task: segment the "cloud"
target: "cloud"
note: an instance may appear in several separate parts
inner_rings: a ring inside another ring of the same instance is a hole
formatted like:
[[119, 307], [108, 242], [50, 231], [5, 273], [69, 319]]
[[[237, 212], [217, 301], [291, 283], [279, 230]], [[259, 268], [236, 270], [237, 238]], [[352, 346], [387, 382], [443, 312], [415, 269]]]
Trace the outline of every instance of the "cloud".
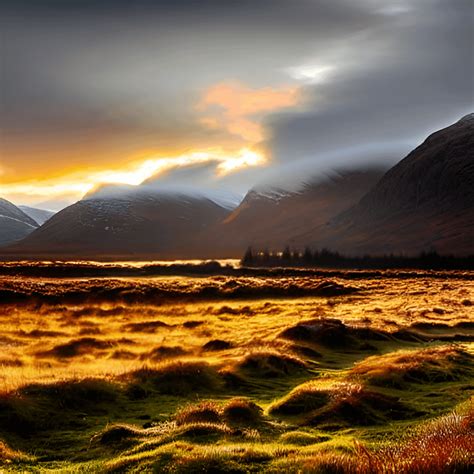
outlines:
[[332, 48], [319, 55], [317, 64], [335, 66], [329, 73], [328, 80], [306, 86], [305, 94], [308, 98], [305, 110], [293, 110], [271, 117], [272, 140], [268, 144], [275, 161], [280, 163], [303, 160], [313, 160], [315, 168], [330, 164], [324, 157], [338, 151], [350, 161], [350, 150], [361, 151], [365, 148], [372, 155], [376, 146], [383, 157], [386, 149], [397, 150], [399, 159], [433, 132], [454, 122], [474, 108], [474, 74], [472, 16], [472, 1], [454, 0], [448, 3], [431, 0], [424, 0], [419, 3], [411, 3], [409, 15], [404, 7], [406, 2], [396, 2], [391, 9], [381, 11], [376, 2], [367, 1], [385, 20], [376, 26], [347, 38], [344, 45], [336, 41]]
[[288, 68], [288, 72], [291, 77], [297, 80], [307, 84], [316, 84], [326, 82], [331, 73], [334, 69], [334, 66], [327, 65], [323, 65], [307, 63], [302, 65]]
[[[252, 186], [266, 171], [285, 176], [290, 167], [300, 170], [300, 164], [319, 170], [332, 166], [336, 155], [349, 164], [365, 154], [385, 160], [388, 155], [401, 157], [429, 133], [452, 122], [473, 109], [473, 68], [472, 0], [394, 0], [386, 3], [378, 0], [200, 0], [101, 0], [6, 0], [0, 3], [2, 73], [0, 77], [1, 186], [42, 181], [41, 193], [50, 184], [84, 183], [85, 177], [105, 173], [128, 181], [131, 175], [119, 176], [115, 173], [134, 173], [137, 182], [146, 174], [134, 167], [156, 156], [176, 157], [220, 147], [227, 163], [245, 164], [250, 162], [240, 150], [265, 151], [268, 166], [249, 166], [219, 178], [240, 188]], [[209, 182], [198, 173], [195, 181]], [[219, 160], [221, 175], [226, 166]]]
[[[263, 165], [266, 161], [264, 156], [257, 151], [243, 148], [231, 152], [219, 147], [215, 147], [172, 156], [150, 156], [121, 168], [103, 169], [99, 171], [82, 170], [45, 179], [5, 184], [1, 185], [1, 195], [16, 202], [35, 204], [43, 202], [47, 197], [53, 197], [57, 200], [66, 199], [70, 202], [78, 200], [84, 195], [109, 184], [125, 185], [125, 189], [143, 184], [158, 183], [168, 189], [172, 186], [176, 188], [189, 187], [196, 189], [223, 187], [226, 176], [244, 169]], [[239, 194], [239, 187], [229, 185], [229, 191], [232, 195]], [[121, 188], [116, 186], [114, 193]]]
[[301, 92], [298, 86], [265, 87], [254, 89], [237, 82], [226, 82], [213, 85], [205, 92], [204, 96], [197, 106], [197, 110], [203, 112], [204, 116], [200, 120], [203, 124], [212, 128], [223, 128], [231, 134], [236, 135], [251, 143], [257, 143], [265, 139], [265, 132], [261, 120], [266, 114], [294, 106], [301, 102]]

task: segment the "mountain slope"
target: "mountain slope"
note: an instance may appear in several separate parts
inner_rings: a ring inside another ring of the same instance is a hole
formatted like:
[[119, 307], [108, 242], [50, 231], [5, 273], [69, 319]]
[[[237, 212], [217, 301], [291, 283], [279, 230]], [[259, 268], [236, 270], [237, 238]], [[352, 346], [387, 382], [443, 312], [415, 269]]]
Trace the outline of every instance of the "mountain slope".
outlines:
[[334, 249], [353, 254], [367, 254], [396, 253], [413, 254], [432, 249], [440, 253], [461, 255], [474, 254], [474, 114], [470, 114], [454, 124], [431, 135], [404, 159], [386, 173], [376, 186], [353, 208], [337, 216], [330, 225], [328, 236], [319, 241], [309, 233], [297, 235], [296, 241], [310, 243], [314, 246], [328, 246]]
[[6, 245], [19, 240], [25, 237], [37, 228], [38, 224], [20, 209], [10, 202], [4, 199], [0, 198], [0, 246]]
[[55, 212], [37, 208], [21, 205], [18, 206], [21, 210], [35, 221], [38, 225], [42, 225], [45, 222], [55, 214]]
[[[355, 204], [383, 175], [382, 169], [375, 169], [344, 171], [336, 172], [322, 180], [314, 180], [302, 185], [298, 191], [288, 191], [280, 189], [256, 190], [250, 191], [239, 206], [221, 223], [209, 230], [206, 241], [212, 243], [212, 247], [205, 250], [216, 256], [240, 256], [249, 245], [257, 249], [280, 249], [284, 246], [296, 244], [292, 236], [308, 232], [318, 233], [320, 228], [324, 228], [332, 217]], [[213, 236], [217, 236], [217, 241], [213, 241]]]
[[122, 194], [118, 197], [108, 198], [99, 198], [93, 197], [81, 201], [59, 212], [51, 218], [41, 227], [20, 243], [8, 249], [10, 254], [53, 256], [60, 258], [119, 258], [123, 257], [164, 258], [176, 257], [176, 249], [184, 242], [192, 250], [194, 238], [204, 229], [227, 215], [227, 211], [208, 199], [169, 193], [149, 193], [138, 190]]

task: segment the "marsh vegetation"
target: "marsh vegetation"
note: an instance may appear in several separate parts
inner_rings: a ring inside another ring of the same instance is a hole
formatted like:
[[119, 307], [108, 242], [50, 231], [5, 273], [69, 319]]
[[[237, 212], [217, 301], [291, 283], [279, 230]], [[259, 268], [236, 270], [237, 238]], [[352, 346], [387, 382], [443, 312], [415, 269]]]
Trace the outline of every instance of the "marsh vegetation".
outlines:
[[50, 278], [14, 275], [0, 277], [1, 368], [0, 377], [0, 459], [6, 472], [230, 472], [343, 472], [354, 473], [471, 472], [473, 467], [474, 309], [474, 286], [471, 273], [447, 272], [443, 275], [426, 273], [359, 274], [338, 272], [325, 275], [198, 276]]

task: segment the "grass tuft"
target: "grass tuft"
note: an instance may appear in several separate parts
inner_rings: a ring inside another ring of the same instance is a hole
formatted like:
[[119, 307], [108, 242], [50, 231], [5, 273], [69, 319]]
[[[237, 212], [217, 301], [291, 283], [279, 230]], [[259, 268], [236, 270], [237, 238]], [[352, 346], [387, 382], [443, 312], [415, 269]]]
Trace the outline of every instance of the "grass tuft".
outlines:
[[178, 412], [175, 416], [176, 425], [180, 425], [199, 422], [217, 423], [221, 421], [221, 407], [214, 402], [210, 401], [205, 401], [197, 404], [191, 404], [178, 411]]
[[302, 431], [288, 431], [290, 432], [283, 433], [280, 437], [280, 441], [285, 444], [295, 445], [300, 446], [306, 446], [324, 442], [328, 441], [332, 438], [328, 435], [316, 434], [310, 433]]
[[246, 398], [233, 398], [223, 407], [223, 416], [226, 421], [231, 424], [246, 425], [251, 425], [259, 423], [262, 419], [262, 414], [263, 410], [257, 404]]
[[403, 388], [408, 384], [420, 384], [446, 382], [459, 380], [464, 377], [474, 375], [474, 356], [458, 347], [453, 345], [406, 351], [399, 351], [379, 356], [370, 357], [355, 365], [350, 372], [350, 377], [359, 378], [372, 385], [384, 387]]
[[238, 363], [236, 367], [244, 372], [248, 372], [255, 376], [272, 377], [281, 377], [291, 375], [297, 372], [300, 372], [306, 369], [306, 364], [300, 359], [294, 356], [285, 355], [275, 351], [267, 350], [260, 351], [255, 351], [248, 354]]
[[301, 424], [309, 426], [319, 425], [324, 426], [364, 426], [385, 423], [389, 420], [405, 419], [414, 416], [416, 412], [403, 404], [395, 397], [368, 390], [361, 385], [345, 382], [328, 382], [312, 381], [303, 384], [294, 389], [290, 394], [270, 406], [269, 411], [272, 415], [303, 416]]
[[172, 362], [156, 368], [143, 368], [135, 371], [126, 376], [139, 384], [150, 384], [159, 392], [163, 394], [182, 396], [188, 395], [192, 393], [199, 393], [219, 390], [223, 382], [213, 367], [204, 362]]
[[13, 449], [8, 446], [5, 442], [0, 440], [0, 464], [9, 464], [15, 462], [31, 460], [31, 457], [19, 451]]

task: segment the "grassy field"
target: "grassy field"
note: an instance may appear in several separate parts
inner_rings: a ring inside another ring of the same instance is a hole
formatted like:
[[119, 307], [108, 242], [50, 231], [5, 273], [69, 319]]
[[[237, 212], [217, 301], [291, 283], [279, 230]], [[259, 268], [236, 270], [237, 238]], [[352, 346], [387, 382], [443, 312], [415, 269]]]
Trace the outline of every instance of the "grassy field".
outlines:
[[312, 473], [418, 473], [473, 472], [474, 463], [474, 282], [469, 273], [393, 273], [386, 277], [382, 274], [299, 276], [233, 276], [134, 278], [39, 278], [16, 276], [0, 276], [0, 460], [3, 472], [142, 472], [187, 473], [305, 472]]

